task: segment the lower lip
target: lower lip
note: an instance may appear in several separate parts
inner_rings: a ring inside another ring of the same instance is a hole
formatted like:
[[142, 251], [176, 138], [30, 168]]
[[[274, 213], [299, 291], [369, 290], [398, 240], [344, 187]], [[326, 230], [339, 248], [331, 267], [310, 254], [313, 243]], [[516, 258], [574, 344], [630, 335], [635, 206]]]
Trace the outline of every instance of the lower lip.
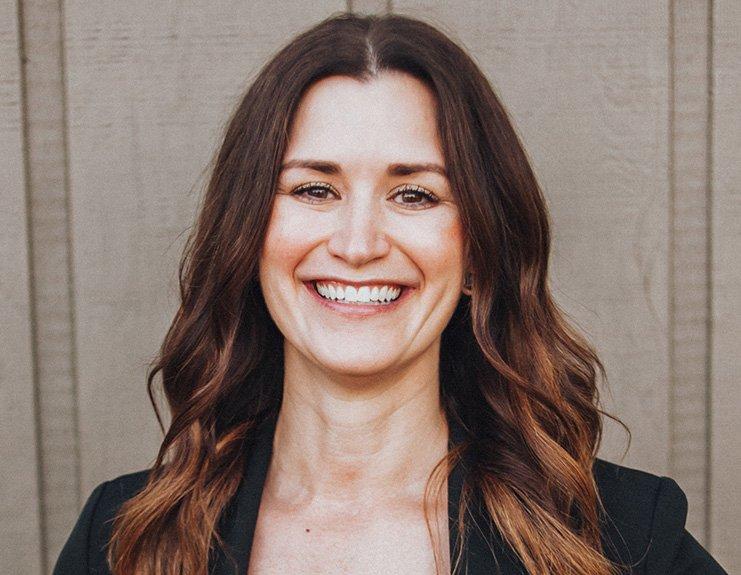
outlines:
[[395, 300], [387, 304], [339, 303], [335, 301], [323, 298], [314, 288], [312, 282], [303, 282], [305, 286], [310, 293], [319, 303], [328, 308], [343, 315], [353, 317], [359, 317], [369, 316], [392, 312], [408, 299], [413, 289], [407, 286], [403, 287], [400, 296]]

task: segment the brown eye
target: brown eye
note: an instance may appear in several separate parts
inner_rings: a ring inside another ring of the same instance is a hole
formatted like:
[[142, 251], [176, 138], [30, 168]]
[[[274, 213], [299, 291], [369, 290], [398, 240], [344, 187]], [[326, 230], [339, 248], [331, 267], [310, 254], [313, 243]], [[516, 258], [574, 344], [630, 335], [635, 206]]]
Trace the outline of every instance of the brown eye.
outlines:
[[393, 198], [402, 197], [402, 202], [395, 202], [403, 205], [412, 207], [412, 209], [419, 209], [436, 204], [440, 201], [435, 195], [421, 187], [414, 185], [409, 185], [404, 187], [395, 194]]
[[290, 195], [300, 197], [305, 199], [310, 203], [321, 203], [328, 198], [327, 194], [329, 193], [336, 194], [329, 185], [321, 183], [308, 183], [300, 186], [292, 191]]

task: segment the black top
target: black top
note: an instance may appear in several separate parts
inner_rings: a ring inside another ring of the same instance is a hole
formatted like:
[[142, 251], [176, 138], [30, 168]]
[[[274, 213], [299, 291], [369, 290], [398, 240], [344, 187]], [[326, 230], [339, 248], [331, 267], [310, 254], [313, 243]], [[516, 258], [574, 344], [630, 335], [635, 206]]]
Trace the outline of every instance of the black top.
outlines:
[[[684, 527], [687, 510], [687, 498], [674, 480], [597, 459], [593, 469], [598, 488], [607, 513], [602, 522], [602, 538], [606, 554], [611, 560], [633, 565], [632, 571], [623, 571], [636, 575], [728, 575]], [[72, 532], [58, 559], [53, 575], [91, 574], [110, 575], [105, 559], [105, 547], [111, 535], [111, 520], [121, 505], [143, 488], [148, 472], [144, 470], [101, 483], [90, 495]], [[220, 521], [220, 532], [237, 562], [237, 575], [246, 575], [249, 557], [262, 491], [271, 457], [276, 418], [271, 418], [258, 429], [246, 461], [244, 477], [235, 496], [228, 505]], [[479, 575], [498, 573], [505, 575], [525, 575], [526, 571], [495, 529], [488, 540], [477, 530], [471, 529], [467, 538], [460, 573]], [[455, 558], [457, 504], [461, 489], [464, 470], [460, 464], [453, 469], [448, 482], [450, 555]], [[234, 575], [233, 565], [220, 550], [208, 570], [214, 575]], [[456, 444], [462, 437], [462, 431], [451, 422], [450, 444]]]

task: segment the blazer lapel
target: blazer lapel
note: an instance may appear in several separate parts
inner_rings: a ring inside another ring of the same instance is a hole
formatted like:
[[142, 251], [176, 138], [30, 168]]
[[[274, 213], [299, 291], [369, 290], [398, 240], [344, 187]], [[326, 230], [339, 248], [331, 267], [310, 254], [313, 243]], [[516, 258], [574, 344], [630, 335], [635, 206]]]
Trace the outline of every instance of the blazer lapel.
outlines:
[[[210, 571], [214, 575], [246, 575], [258, 514], [260, 502], [272, 454], [273, 438], [277, 421], [277, 415], [267, 419], [256, 431], [246, 459], [243, 479], [234, 497], [227, 507], [219, 524], [222, 537], [229, 554], [217, 546]], [[467, 533], [461, 563], [455, 575], [488, 575], [496, 573], [503, 575], [520, 575], [525, 573], [517, 559], [503, 542], [500, 536], [489, 520], [476, 500], [466, 521], [473, 527]], [[457, 553], [457, 529], [458, 503], [467, 466], [464, 462], [459, 462], [452, 471], [448, 481], [449, 538], [452, 561]], [[450, 422], [449, 448], [464, 439], [464, 432], [456, 423]], [[483, 535], [482, 530], [487, 530], [488, 538]]]
[[228, 506], [220, 523], [220, 532], [226, 547], [231, 553], [231, 560], [218, 545], [214, 557], [213, 575], [246, 575], [256, 525], [260, 502], [272, 453], [273, 439], [278, 416], [269, 417], [256, 431], [254, 441], [248, 448], [243, 478], [234, 497]]
[[[505, 544], [501, 535], [489, 518], [480, 499], [476, 497], [468, 506], [466, 521], [467, 529], [461, 561], [453, 575], [526, 575], [524, 568], [509, 546]], [[463, 484], [469, 465], [464, 457], [452, 470], [448, 480], [448, 505], [451, 570], [458, 552], [457, 538], [458, 534], [457, 521], [459, 509], [459, 500]], [[452, 417], [449, 423], [449, 449], [463, 441], [465, 437], [464, 430]]]

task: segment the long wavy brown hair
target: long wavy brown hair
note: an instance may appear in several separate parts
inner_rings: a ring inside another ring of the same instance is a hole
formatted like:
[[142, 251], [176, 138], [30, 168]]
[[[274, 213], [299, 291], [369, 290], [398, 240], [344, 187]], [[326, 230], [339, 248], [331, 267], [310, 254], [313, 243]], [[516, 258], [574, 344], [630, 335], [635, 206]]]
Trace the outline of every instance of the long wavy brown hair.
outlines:
[[[206, 573], [216, 545], [223, 544], [218, 532], [219, 518], [241, 481], [247, 448], [257, 425], [278, 413], [282, 397], [283, 340], [266, 307], [257, 279], [259, 258], [292, 119], [303, 93], [317, 80], [336, 74], [367, 82], [386, 70], [403, 71], [423, 81], [436, 96], [438, 133], [465, 234], [466, 251], [474, 281], [471, 296], [463, 295], [441, 338], [440, 393], [446, 416], [462, 425], [467, 439], [441, 460], [430, 475], [424, 497], [439, 490], [453, 464], [463, 456], [469, 462], [457, 518], [460, 552], [468, 529], [466, 509], [479, 496], [492, 521], [529, 572], [538, 575], [606, 575], [617, 571], [601, 548], [599, 514], [602, 508], [592, 470], [602, 432], [597, 382], [606, 372], [589, 343], [568, 323], [550, 295], [547, 275], [550, 246], [549, 222], [545, 201], [522, 145], [505, 110], [482, 72], [461, 47], [432, 25], [400, 15], [364, 16], [342, 13], [330, 17], [293, 39], [263, 67], [233, 113], [215, 159], [196, 225], [188, 241], [180, 266], [181, 303], [148, 377], [148, 391], [161, 427], [163, 423], [154, 398], [154, 378], [159, 373], [172, 418], [144, 490], [124, 504], [116, 518], [107, 557], [116, 575]], [[439, 544], [433, 544], [438, 572], [443, 564]], [[461, 553], [451, 560], [455, 572]]]

